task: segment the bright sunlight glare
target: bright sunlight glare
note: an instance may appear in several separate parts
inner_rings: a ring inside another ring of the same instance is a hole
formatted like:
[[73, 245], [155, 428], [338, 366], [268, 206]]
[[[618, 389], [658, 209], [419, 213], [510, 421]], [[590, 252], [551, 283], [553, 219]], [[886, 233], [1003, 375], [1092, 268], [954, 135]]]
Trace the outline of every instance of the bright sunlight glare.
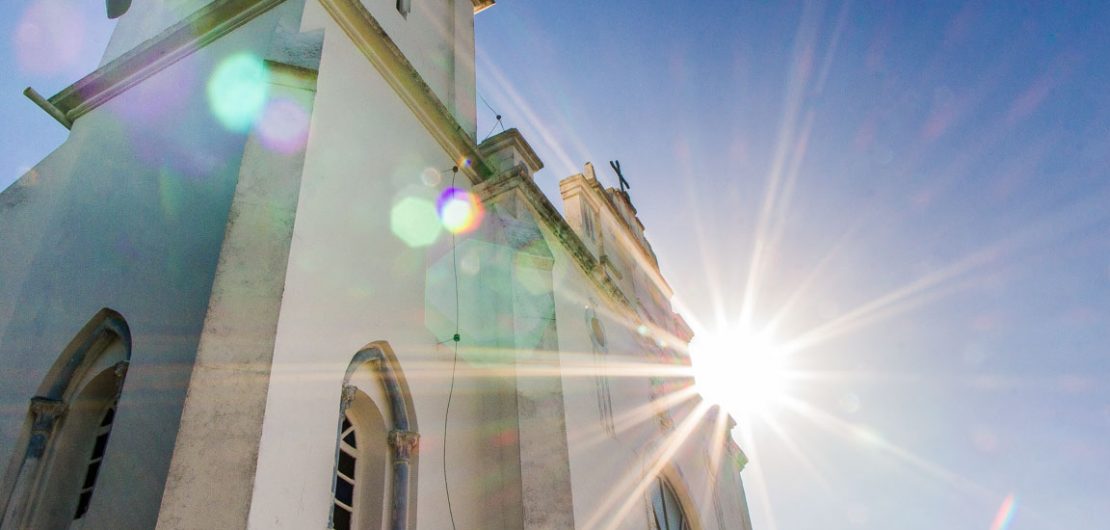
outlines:
[[738, 329], [720, 333], [711, 333], [704, 336], [696, 336], [690, 346], [696, 384], [703, 397], [710, 402], [718, 404], [727, 412], [739, 417], [764, 416], [772, 413], [788, 394], [786, 359], [775, 340], [768, 333], [757, 333]]

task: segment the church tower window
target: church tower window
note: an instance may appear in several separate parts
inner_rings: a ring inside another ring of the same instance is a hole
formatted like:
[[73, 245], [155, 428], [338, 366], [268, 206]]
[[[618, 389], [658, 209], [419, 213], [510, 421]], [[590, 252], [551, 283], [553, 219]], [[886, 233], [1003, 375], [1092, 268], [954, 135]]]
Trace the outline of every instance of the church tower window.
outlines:
[[582, 212], [583, 232], [590, 240], [595, 240], [595, 232], [593, 216], [591, 209], [587, 204], [583, 204]]
[[98, 481], [113, 458], [108, 453], [110, 433], [117, 414], [131, 353], [130, 331], [123, 317], [110, 309], [102, 309], [84, 327], [55, 361], [30, 402], [27, 421], [17, 457], [13, 459], [3, 482], [9, 484], [8, 497], [0, 500], [0, 528], [63, 528], [87, 525], [105, 526], [105, 512], [98, 511], [93, 493]]
[[340, 448], [336, 476], [336, 486], [333, 515], [333, 527], [338, 530], [347, 530], [351, 528], [351, 522], [354, 509], [354, 496], [358, 455], [357, 450], [357, 435], [354, 427], [349, 418], [345, 415], [342, 425]]
[[97, 430], [93, 450], [86, 471], [79, 497], [74, 519], [80, 519], [87, 513], [101, 464], [103, 460], [115, 413], [115, 403], [105, 412]]
[[411, 515], [415, 513], [415, 480], [417, 476], [419, 439], [411, 399], [406, 380], [388, 343], [380, 341], [371, 343], [355, 354], [347, 368], [339, 398], [339, 409], [335, 425], [336, 443], [333, 467], [332, 498], [327, 527], [333, 529], [387, 528], [391, 530], [406, 530]]
[[652, 503], [656, 528], [660, 530], [690, 530], [691, 525], [673, 488], [666, 480], [661, 477], [656, 480], [656, 486], [652, 493]]
[[333, 505], [331, 518], [332, 528], [339, 530], [363, 528], [380, 528], [385, 517], [387, 476], [389, 458], [388, 433], [383, 415], [373, 400], [357, 386], [347, 386], [344, 390], [342, 419], [340, 423], [334, 477]]

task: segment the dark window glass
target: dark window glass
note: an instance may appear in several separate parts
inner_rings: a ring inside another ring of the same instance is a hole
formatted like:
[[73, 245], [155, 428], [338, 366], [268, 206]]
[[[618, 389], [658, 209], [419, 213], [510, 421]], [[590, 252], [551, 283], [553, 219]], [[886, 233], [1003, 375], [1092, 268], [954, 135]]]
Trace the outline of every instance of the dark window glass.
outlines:
[[340, 453], [338, 466], [339, 472], [351, 478], [355, 478], [355, 458], [342, 450]]
[[665, 512], [663, 497], [661, 493], [661, 483], [657, 482], [655, 491], [652, 496], [652, 503], [657, 527], [661, 530], [667, 530], [666, 521], [667, 520]]
[[345, 436], [342, 440], [353, 448], [357, 448], [356, 437], [355, 433], [353, 430]]
[[348, 419], [345, 416], [342, 423], [342, 431], [345, 432], [350, 429], [351, 429], [352, 426]]
[[114, 408], [110, 408], [105, 415], [101, 422], [100, 426], [108, 426], [113, 422], [114, 418]]
[[689, 523], [674, 491], [666, 481], [658, 478], [655, 490], [652, 495], [653, 510], [657, 526], [661, 530], [689, 530]]
[[88, 467], [85, 479], [82, 488], [83, 490], [91, 488], [94, 484], [97, 477], [99, 466], [100, 468], [100, 462], [98, 461], [90, 464]]
[[91, 498], [92, 490], [81, 493], [79, 501], [76, 512], [73, 519], [79, 519], [87, 512]]
[[339, 505], [334, 505], [333, 514], [333, 527], [337, 530], [349, 530], [351, 527], [351, 513], [345, 508]]
[[114, 418], [114, 405], [106, 411], [100, 423], [99, 433], [96, 438], [80, 493], [77, 508], [74, 515], [74, 520], [79, 519], [87, 512], [106, 448], [110, 432], [111, 423]]
[[342, 477], [338, 477], [336, 481], [336, 487], [335, 498], [339, 501], [349, 506], [353, 506], [353, 484]]
[[103, 457], [106, 448], [109, 432], [104, 432], [97, 437], [96, 440], [92, 456], [93, 459], [98, 459]]
[[668, 528], [671, 530], [683, 530], [685, 523], [685, 517], [674, 493], [668, 485], [664, 482], [663, 487], [664, 501], [666, 508], [666, 513], [668, 521]]

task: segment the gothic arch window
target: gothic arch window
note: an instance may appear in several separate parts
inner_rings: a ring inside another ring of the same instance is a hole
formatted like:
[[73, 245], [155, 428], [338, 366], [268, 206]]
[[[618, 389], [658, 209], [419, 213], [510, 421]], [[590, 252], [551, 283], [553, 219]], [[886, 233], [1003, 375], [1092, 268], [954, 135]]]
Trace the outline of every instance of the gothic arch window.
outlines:
[[408, 530], [411, 517], [415, 512], [415, 483], [419, 436], [416, 430], [414, 410], [407, 384], [394, 355], [386, 342], [370, 343], [355, 355], [346, 372], [340, 400], [340, 412], [337, 424], [336, 453], [333, 482], [333, 501], [328, 527], [340, 530], [359, 528], [386, 528], [390, 530]]
[[386, 468], [388, 461], [387, 433], [384, 421], [377, 407], [366, 394], [356, 387], [350, 386], [348, 392], [352, 394], [341, 421], [338, 457], [336, 469], [333, 509], [333, 528], [340, 530], [363, 528], [381, 528], [381, 523], [385, 496]]
[[616, 436], [616, 431], [613, 414], [607, 358], [608, 348], [604, 327], [593, 308], [588, 307], [585, 316], [591, 339], [591, 347], [594, 358], [594, 375], [599, 415], [603, 428], [609, 436]]
[[655, 527], [659, 530], [692, 530], [691, 523], [674, 489], [664, 477], [658, 477], [651, 494]]
[[590, 240], [595, 240], [595, 229], [592, 208], [587, 204], [583, 202], [582, 211], [583, 232], [587, 235]]
[[0, 528], [78, 528], [96, 516], [96, 485], [106, 463], [110, 459], [109, 440], [131, 353], [130, 332], [122, 315], [104, 308], [81, 330], [57, 359], [32, 398], [24, 431], [17, 446], [20, 453], [12, 462], [3, 482], [3, 510]]

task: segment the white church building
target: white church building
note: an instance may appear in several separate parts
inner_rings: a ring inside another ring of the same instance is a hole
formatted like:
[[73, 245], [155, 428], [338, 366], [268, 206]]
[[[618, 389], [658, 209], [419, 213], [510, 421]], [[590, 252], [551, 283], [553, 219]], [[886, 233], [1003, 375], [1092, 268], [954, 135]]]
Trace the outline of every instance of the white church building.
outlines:
[[591, 164], [561, 182], [561, 213], [533, 182], [543, 163], [515, 129], [476, 143], [474, 17], [494, 0], [133, 0], [108, 0], [109, 12], [120, 19], [99, 68], [54, 96], [26, 95], [70, 131], [65, 143], [0, 194], [0, 503], [0, 529], [419, 529], [751, 530], [741, 474], [746, 458], [728, 434], [734, 422], [696, 395], [686, 351], [692, 332], [670, 304], [672, 294], [626, 192], [600, 186]]

